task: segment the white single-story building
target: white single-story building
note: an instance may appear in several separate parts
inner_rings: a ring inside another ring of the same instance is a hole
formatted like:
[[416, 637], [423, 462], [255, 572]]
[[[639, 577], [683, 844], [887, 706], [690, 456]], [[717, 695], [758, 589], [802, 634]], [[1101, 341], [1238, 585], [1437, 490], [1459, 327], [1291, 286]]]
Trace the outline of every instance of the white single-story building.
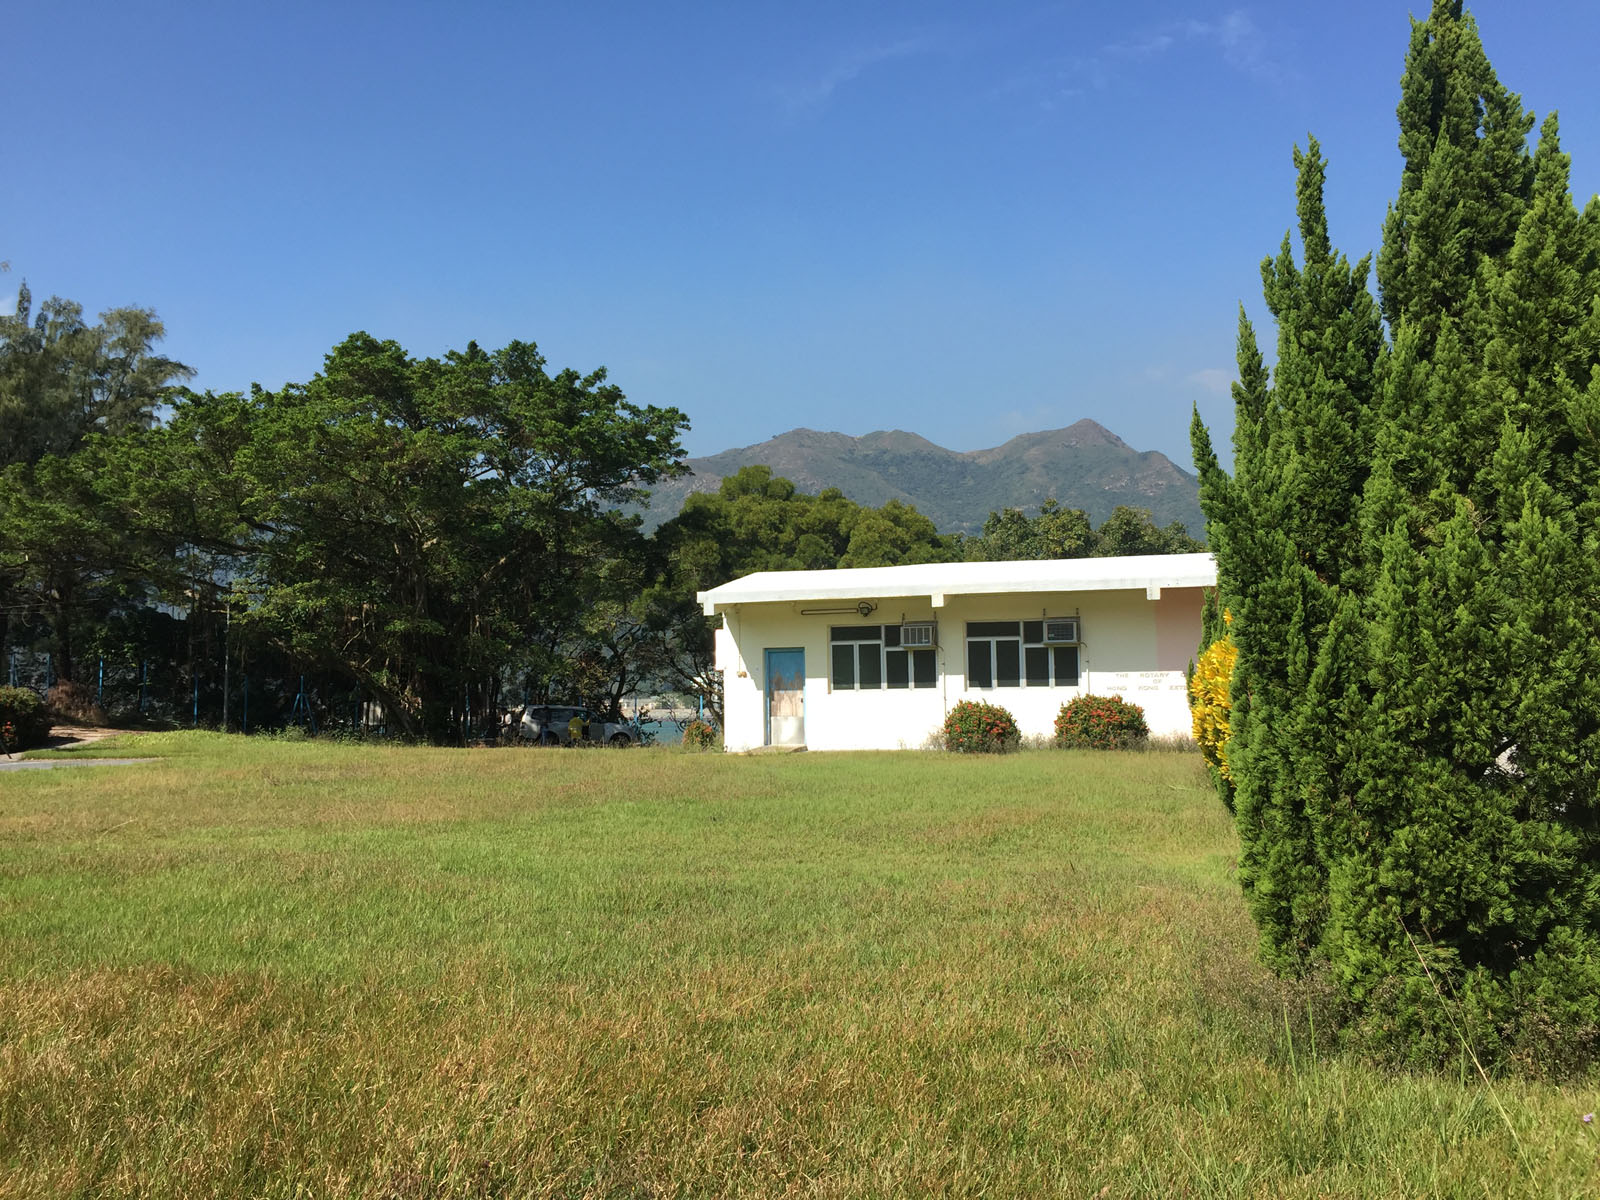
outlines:
[[953, 705], [964, 698], [998, 703], [1013, 713], [1024, 735], [1050, 735], [1060, 706], [1078, 694], [1119, 695], [1142, 706], [1153, 735], [1187, 734], [1191, 727], [1184, 676], [1200, 641], [1203, 590], [1217, 585], [1214, 557], [1199, 553], [1064, 560], [984, 562], [756, 573], [697, 594], [707, 616], [724, 618], [716, 634], [716, 662], [724, 677], [724, 746], [736, 752], [771, 745], [803, 745], [816, 750], [917, 748], [927, 744]]

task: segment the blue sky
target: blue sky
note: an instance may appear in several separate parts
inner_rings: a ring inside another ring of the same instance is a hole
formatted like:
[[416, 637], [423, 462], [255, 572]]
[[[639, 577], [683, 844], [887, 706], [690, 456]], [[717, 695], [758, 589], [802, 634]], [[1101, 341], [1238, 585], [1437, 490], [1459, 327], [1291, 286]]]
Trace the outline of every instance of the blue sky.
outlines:
[[[1329, 203], [1336, 242], [1354, 257], [1374, 248], [1398, 175], [1394, 112], [1411, 6], [1387, 0], [1327, 4], [879, 3], [153, 5], [134, 3], [11, 6], [0, 96], [10, 116], [0, 180], [0, 306], [25, 277], [36, 295], [64, 294], [93, 311], [131, 302], [155, 308], [168, 326], [167, 352], [197, 367], [196, 386], [225, 390], [310, 378], [333, 343], [360, 328], [420, 353], [533, 339], [556, 367], [606, 367], [634, 401], [682, 407], [692, 454], [758, 441], [798, 425], [855, 433], [901, 427], [962, 450], [1092, 416], [1138, 448], [1163, 450], [1185, 466], [1191, 403], [1226, 436], [1237, 302], [1261, 319], [1258, 265], [1293, 220], [1291, 146], [1315, 132], [1330, 160]], [[1600, 113], [1592, 77], [1600, 4], [1487, 0], [1473, 7], [1498, 74], [1540, 115], [1558, 108], [1580, 197], [1600, 187]]]

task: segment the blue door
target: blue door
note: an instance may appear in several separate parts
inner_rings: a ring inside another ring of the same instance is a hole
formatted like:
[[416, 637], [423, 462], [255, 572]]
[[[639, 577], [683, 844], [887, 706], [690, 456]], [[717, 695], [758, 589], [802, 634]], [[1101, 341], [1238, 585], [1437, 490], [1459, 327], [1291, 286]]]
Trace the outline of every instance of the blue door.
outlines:
[[767, 649], [765, 655], [766, 744], [777, 746], [797, 746], [805, 744], [804, 723], [804, 690], [805, 674], [803, 649]]

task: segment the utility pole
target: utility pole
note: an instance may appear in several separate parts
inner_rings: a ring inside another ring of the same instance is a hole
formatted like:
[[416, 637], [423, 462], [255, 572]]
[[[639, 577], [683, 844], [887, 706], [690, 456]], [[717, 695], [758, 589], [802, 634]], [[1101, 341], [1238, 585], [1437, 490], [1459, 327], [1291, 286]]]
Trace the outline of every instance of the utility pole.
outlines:
[[222, 716], [222, 732], [228, 732], [229, 726], [230, 659], [231, 599], [231, 594], [225, 602], [224, 672]]

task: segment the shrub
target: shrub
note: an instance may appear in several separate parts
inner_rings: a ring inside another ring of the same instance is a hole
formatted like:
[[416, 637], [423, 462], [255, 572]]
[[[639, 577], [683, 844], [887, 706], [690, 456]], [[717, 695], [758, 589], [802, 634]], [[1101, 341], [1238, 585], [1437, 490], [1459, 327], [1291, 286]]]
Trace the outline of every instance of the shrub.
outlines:
[[942, 744], [946, 750], [967, 753], [1002, 753], [1018, 748], [1020, 735], [1013, 715], [1002, 707], [982, 702], [960, 701], [949, 712], [942, 728]]
[[1233, 777], [1228, 760], [1231, 710], [1230, 687], [1238, 650], [1230, 636], [1225, 636], [1212, 644], [1201, 654], [1189, 683], [1190, 698], [1194, 737], [1225, 801], [1232, 808]]
[[713, 726], [705, 721], [697, 719], [688, 723], [684, 729], [682, 743], [685, 748], [703, 751], [711, 749], [715, 743], [716, 732]]
[[50, 734], [52, 723], [43, 701], [32, 691], [24, 688], [0, 687], [0, 730], [10, 730], [5, 735], [7, 752], [42, 746]]
[[1058, 745], [1066, 748], [1125, 749], [1142, 747], [1148, 739], [1149, 731], [1142, 708], [1119, 697], [1087, 695], [1076, 698], [1061, 707], [1055, 721], [1055, 738]]

